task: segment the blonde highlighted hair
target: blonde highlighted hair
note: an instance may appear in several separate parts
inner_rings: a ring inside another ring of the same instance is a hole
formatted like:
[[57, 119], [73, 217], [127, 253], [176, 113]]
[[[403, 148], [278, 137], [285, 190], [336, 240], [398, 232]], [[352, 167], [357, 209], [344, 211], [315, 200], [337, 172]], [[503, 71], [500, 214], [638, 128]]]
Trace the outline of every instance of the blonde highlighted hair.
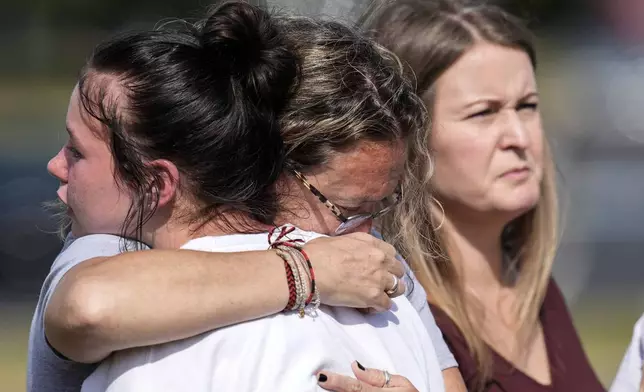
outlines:
[[300, 60], [300, 74], [290, 101], [280, 116], [281, 132], [286, 151], [286, 164], [304, 173], [327, 162], [334, 154], [343, 152], [362, 141], [393, 143], [417, 137], [425, 131], [427, 117], [423, 101], [415, 92], [415, 87], [405, 75], [405, 69], [398, 57], [381, 45], [343, 24], [337, 22], [290, 16], [281, 21], [282, 32], [288, 38]]
[[[482, 41], [524, 51], [536, 68], [536, 54], [530, 33], [519, 20], [495, 6], [453, 1], [398, 0], [378, 4], [370, 9], [361, 20], [362, 26], [382, 44], [398, 55], [409, 67], [410, 74], [417, 82], [417, 92], [424, 100], [431, 115], [435, 97], [435, 83], [441, 75], [478, 42]], [[472, 314], [468, 310], [469, 299], [454, 263], [455, 252], [448, 245], [445, 229], [439, 228], [443, 218], [439, 205], [432, 195], [431, 179], [432, 167], [431, 159], [426, 149], [413, 155], [408, 169], [404, 199], [395, 212], [383, 222], [383, 234], [409, 262], [429, 296], [429, 301], [444, 311], [461, 331], [478, 368], [476, 380], [465, 380], [477, 391], [482, 390], [492, 371], [491, 353]], [[519, 296], [515, 310], [520, 327], [518, 337], [522, 339], [531, 337], [538, 322], [539, 312], [548, 286], [558, 238], [558, 210], [554, 166], [550, 151], [546, 144], [544, 156], [544, 175], [541, 185], [541, 197], [536, 207], [507, 225], [501, 238], [507, 260], [504, 264], [504, 275], [514, 286]], [[428, 143], [430, 130], [428, 126], [424, 139]]]

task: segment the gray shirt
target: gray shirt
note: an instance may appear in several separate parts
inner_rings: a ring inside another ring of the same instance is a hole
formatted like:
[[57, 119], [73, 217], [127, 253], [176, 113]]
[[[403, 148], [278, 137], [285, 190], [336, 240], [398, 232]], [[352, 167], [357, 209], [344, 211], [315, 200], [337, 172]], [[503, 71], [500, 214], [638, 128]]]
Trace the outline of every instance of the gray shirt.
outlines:
[[[97, 365], [77, 363], [67, 360], [56, 353], [46, 341], [44, 331], [44, 316], [46, 307], [56, 286], [65, 273], [80, 263], [95, 257], [113, 256], [121, 252], [122, 246], [122, 238], [109, 235], [90, 235], [75, 240], [68, 238], [63, 249], [54, 262], [50, 271], [43, 285], [32, 323], [29, 340], [27, 378], [27, 392], [76, 392], [80, 391], [82, 383], [95, 369]], [[424, 324], [427, 328], [436, 350], [440, 366], [444, 369], [457, 366], [456, 361], [446, 345], [427, 304], [425, 292], [405, 263], [409, 275], [404, 279], [407, 286], [407, 297], [419, 313]]]
[[408, 272], [404, 280], [407, 287], [405, 294], [414, 307], [418, 312], [424, 325], [429, 333], [431, 339], [437, 354], [439, 364], [442, 370], [458, 366], [455, 358], [449, 349], [444, 339], [441, 331], [437, 325], [435, 320], [428, 305], [426, 292], [422, 286], [418, 281], [405, 261], [401, 259]]
[[91, 235], [75, 240], [68, 236], [62, 251], [55, 260], [41, 290], [30, 331], [28, 350], [27, 379], [27, 392], [64, 392], [79, 391], [83, 381], [95, 369], [96, 365], [79, 363], [67, 360], [56, 353], [49, 345], [46, 340], [44, 330], [44, 316], [46, 307], [57, 285], [66, 272], [78, 264], [94, 257], [111, 256], [120, 253], [121, 238], [109, 235]]

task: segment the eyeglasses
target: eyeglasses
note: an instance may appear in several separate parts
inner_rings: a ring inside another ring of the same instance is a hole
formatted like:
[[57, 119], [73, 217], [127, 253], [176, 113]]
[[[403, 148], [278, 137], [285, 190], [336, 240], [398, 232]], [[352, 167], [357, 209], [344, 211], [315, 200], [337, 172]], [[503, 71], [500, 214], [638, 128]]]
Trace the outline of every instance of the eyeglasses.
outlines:
[[310, 192], [314, 195], [327, 207], [331, 210], [331, 211], [341, 223], [335, 231], [333, 235], [340, 235], [358, 227], [365, 222], [369, 220], [375, 219], [392, 210], [395, 205], [402, 199], [402, 188], [399, 187], [398, 190], [388, 197], [381, 201], [387, 205], [384, 208], [374, 213], [369, 213], [357, 214], [352, 216], [346, 217], [337, 206], [330, 201], [316, 188], [310, 184], [303, 174], [296, 170], [292, 171], [295, 175]]

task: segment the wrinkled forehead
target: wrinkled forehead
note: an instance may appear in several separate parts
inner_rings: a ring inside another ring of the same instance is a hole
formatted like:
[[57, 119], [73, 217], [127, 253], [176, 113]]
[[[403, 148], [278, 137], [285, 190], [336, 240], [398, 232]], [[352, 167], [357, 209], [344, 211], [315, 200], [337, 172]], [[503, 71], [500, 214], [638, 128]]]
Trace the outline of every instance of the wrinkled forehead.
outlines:
[[536, 89], [536, 78], [533, 67], [528, 54], [519, 49], [490, 44], [477, 44], [467, 52], [440, 77], [437, 83], [437, 101], [466, 101], [476, 99], [482, 96], [501, 97], [512, 97], [519, 96]]

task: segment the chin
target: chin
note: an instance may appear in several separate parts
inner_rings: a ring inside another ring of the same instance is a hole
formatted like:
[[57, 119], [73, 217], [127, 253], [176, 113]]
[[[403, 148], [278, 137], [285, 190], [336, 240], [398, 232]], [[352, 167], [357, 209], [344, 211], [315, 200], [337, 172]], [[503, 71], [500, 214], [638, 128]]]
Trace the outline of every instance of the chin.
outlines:
[[533, 182], [502, 193], [498, 199], [500, 207], [505, 210], [510, 211], [516, 210], [525, 212], [535, 207], [539, 202], [541, 195], [541, 190], [538, 182]]
[[539, 195], [528, 197], [528, 196], [511, 200], [507, 200], [503, 203], [499, 203], [501, 204], [498, 209], [505, 212], [511, 216], [511, 220], [515, 219], [536, 207], [539, 201]]

